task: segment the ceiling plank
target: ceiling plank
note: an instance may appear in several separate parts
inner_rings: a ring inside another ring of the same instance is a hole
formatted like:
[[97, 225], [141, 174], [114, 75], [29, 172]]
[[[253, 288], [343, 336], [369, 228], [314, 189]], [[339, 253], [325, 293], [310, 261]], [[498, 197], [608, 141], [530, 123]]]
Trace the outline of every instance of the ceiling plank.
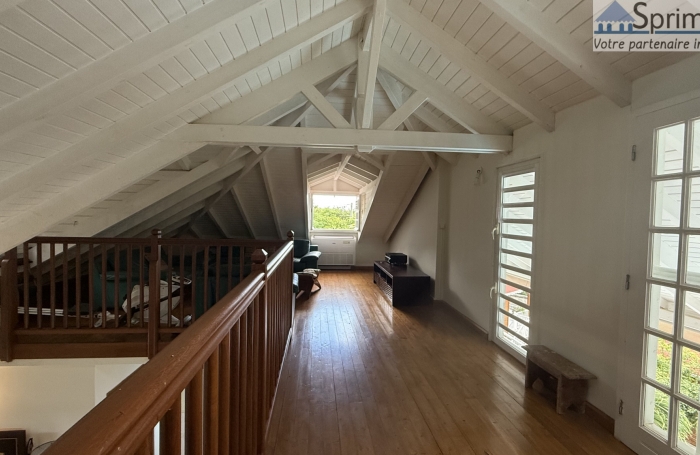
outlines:
[[427, 163], [423, 163], [417, 173], [410, 186], [404, 195], [404, 196], [392, 219], [384, 236], [384, 243], [388, 242], [395, 230], [398, 224], [404, 215], [410, 203], [413, 199], [430, 168]]
[[208, 217], [212, 222], [223, 237], [224, 238], [228, 238], [229, 236], [226, 232], [223, 226], [219, 221], [217, 217], [216, 217], [211, 209], [210, 209], [206, 212]]
[[[382, 52], [382, 57], [380, 63], [381, 68], [406, 85], [414, 89], [419, 89], [428, 96], [430, 103], [434, 105], [468, 130], [477, 134], [511, 134], [510, 130], [484, 114], [474, 107], [458, 97], [451, 91], [424, 72], [417, 68], [395, 51], [385, 47]], [[381, 84], [383, 75], [380, 73], [379, 79]]]
[[189, 14], [116, 50], [88, 65], [21, 99], [0, 111], [0, 144], [5, 142], [35, 128], [39, 123], [77, 106], [115, 86], [120, 82], [136, 75], [176, 55], [193, 44], [216, 32], [232, 26], [243, 18], [262, 8], [263, 3], [258, 0], [239, 0], [235, 1], [219, 1], [208, 3]]
[[556, 24], [547, 19], [542, 13], [525, 1], [501, 0], [481, 0], [481, 3], [557, 60], [587, 83], [621, 107], [625, 107], [631, 104], [632, 96], [632, 82], [593, 52], [589, 44], [583, 45], [570, 34]]
[[354, 156], [358, 156], [361, 159], [369, 163], [375, 167], [380, 171], [384, 171], [385, 169], [385, 165], [378, 159], [370, 155], [362, 153], [362, 154], [359, 153]]
[[434, 151], [465, 153], [495, 153], [512, 151], [512, 135], [495, 135], [423, 132], [316, 128], [270, 127], [231, 125], [185, 125], [166, 137], [164, 141], [205, 142], [225, 144], [245, 144], [284, 147], [306, 147], [327, 148], [372, 147], [383, 150]]
[[302, 89], [302, 92], [307, 98], [326, 119], [336, 128], [353, 128], [350, 124], [325, 97], [315, 86], [309, 85]]
[[335, 172], [334, 176], [334, 180], [338, 180], [343, 171], [348, 163], [352, 155], [348, 155], [350, 154], [344, 156], [339, 165], [337, 170]]
[[[151, 231], [155, 228], [160, 229], [163, 234], [173, 230], [172, 226], [180, 221], [190, 217], [194, 213], [202, 208], [204, 204], [203, 200], [188, 206], [184, 209], [180, 206], [174, 207], [172, 211], [164, 212], [140, 224], [129, 230], [123, 232], [120, 236], [126, 238], [139, 237], [141, 233], [146, 233]], [[184, 222], [176, 226], [181, 227]]]
[[0, 193], [3, 199], [30, 188], [38, 181], [48, 181], [51, 177], [62, 174], [83, 160], [109, 149], [119, 142], [131, 137], [151, 124], [161, 121], [182, 109], [208, 96], [214, 91], [230, 85], [236, 79], [289, 51], [310, 43], [343, 26], [364, 14], [366, 7], [361, 0], [348, 0], [337, 7], [333, 8], [286, 33], [284, 39], [276, 39], [254, 49], [235, 60], [205, 75], [191, 83], [127, 116], [70, 147], [43, 160], [25, 171], [14, 175], [0, 182]]
[[395, 130], [403, 123], [407, 121], [408, 119], [428, 98], [425, 94], [419, 91], [415, 91], [405, 102], [397, 107], [395, 105], [395, 112], [382, 123], [378, 128], [380, 130]]
[[428, 19], [415, 9], [401, 0], [388, 0], [390, 13], [393, 19], [417, 33], [433, 46], [433, 48], [449, 60], [471, 74], [498, 96], [548, 131], [553, 131], [555, 124], [555, 116], [552, 110], [521, 87], [517, 85], [494, 67]]
[[355, 112], [358, 128], [372, 128], [375, 85], [376, 78], [382, 44], [383, 29], [386, 13], [387, 0], [374, 0], [371, 19], [366, 18], [365, 31], [362, 42], [358, 46], [358, 60], [359, 64], [357, 82], [357, 100]]

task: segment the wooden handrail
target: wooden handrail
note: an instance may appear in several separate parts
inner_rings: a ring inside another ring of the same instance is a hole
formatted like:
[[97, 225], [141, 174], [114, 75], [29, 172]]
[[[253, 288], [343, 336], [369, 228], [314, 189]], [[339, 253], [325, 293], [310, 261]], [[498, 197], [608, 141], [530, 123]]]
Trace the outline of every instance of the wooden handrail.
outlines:
[[[293, 302], [291, 297], [292, 261], [292, 243], [288, 242], [267, 261], [265, 253], [259, 250], [254, 253], [255, 259], [252, 273], [177, 338], [125, 380], [98, 405], [62, 436], [47, 450], [46, 455], [83, 455], [106, 454], [130, 455], [152, 446], [153, 428], [161, 421], [161, 454], [179, 453], [180, 430], [187, 435], [187, 445], [197, 453], [217, 453], [210, 450], [218, 446], [218, 453], [229, 453], [227, 445], [243, 448], [238, 453], [249, 455], [262, 452], [262, 446], [280, 370], [292, 328]], [[180, 429], [180, 399], [186, 389], [186, 428]], [[285, 265], [270, 271], [266, 266], [272, 262]], [[202, 381], [202, 369], [208, 372], [206, 381]], [[208, 407], [203, 407], [204, 397], [209, 399]]]

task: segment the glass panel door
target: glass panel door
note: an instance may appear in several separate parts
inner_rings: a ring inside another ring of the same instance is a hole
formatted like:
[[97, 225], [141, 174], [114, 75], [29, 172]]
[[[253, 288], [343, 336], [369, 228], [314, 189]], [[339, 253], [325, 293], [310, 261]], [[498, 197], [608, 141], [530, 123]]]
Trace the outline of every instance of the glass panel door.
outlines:
[[527, 165], [501, 169], [499, 173], [498, 225], [497, 272], [495, 291], [497, 301], [495, 319], [495, 331], [497, 343], [524, 356], [525, 352], [523, 347], [529, 343], [531, 323], [530, 315], [532, 300], [536, 195], [537, 169], [536, 162]]

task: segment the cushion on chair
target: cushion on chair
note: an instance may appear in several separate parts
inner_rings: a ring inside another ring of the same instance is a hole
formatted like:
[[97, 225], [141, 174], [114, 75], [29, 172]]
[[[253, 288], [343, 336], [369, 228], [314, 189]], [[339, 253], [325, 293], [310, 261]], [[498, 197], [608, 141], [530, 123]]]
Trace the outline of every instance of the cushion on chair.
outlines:
[[310, 241], [305, 239], [294, 239], [294, 258], [300, 258], [306, 255], [310, 250]]

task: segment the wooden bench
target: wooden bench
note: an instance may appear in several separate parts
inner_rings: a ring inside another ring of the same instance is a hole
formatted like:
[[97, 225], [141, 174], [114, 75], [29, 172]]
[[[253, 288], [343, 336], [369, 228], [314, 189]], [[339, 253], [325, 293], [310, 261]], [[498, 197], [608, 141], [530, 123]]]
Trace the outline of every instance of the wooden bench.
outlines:
[[523, 348], [527, 351], [526, 373], [525, 384], [526, 388], [532, 388], [534, 382], [539, 378], [544, 381], [546, 375], [550, 375], [557, 379], [556, 404], [557, 413], [562, 414], [572, 405], [578, 413], [585, 413], [585, 406], [588, 388], [588, 380], [597, 378], [596, 376], [548, 348], [541, 345], [530, 345]]

